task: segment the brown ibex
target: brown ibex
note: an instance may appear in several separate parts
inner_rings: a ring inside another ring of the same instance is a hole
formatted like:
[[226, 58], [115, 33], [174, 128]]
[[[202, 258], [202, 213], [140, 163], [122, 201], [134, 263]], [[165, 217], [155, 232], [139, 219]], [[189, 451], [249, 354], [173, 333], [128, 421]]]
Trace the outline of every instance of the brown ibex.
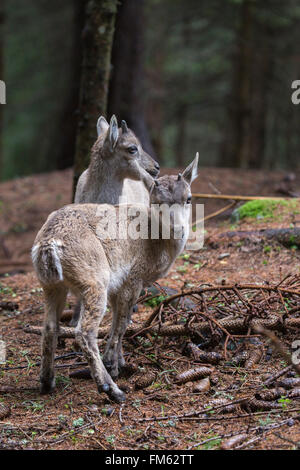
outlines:
[[127, 126], [126, 122], [122, 121], [120, 130], [116, 118], [113, 114], [109, 125], [104, 117], [98, 118], [97, 126], [98, 138], [91, 150], [91, 160], [88, 169], [83, 172], [78, 181], [74, 203], [96, 203], [100, 204], [105, 203], [109, 204], [130, 203], [142, 202], [149, 206], [149, 193], [141, 180], [141, 176], [139, 172], [139, 167], [143, 168], [151, 175], [155, 177], [159, 174], [159, 164], [149, 155], [144, 151], [139, 140], [135, 135]]
[[[191, 202], [191, 182], [197, 177], [198, 153], [193, 162], [179, 176], [164, 176], [154, 181], [149, 174], [144, 172], [144, 179], [150, 193], [151, 207], [137, 206], [136, 210], [144, 214], [148, 228], [151, 224], [151, 237], [105, 237], [106, 230], [116, 221], [117, 234], [126, 233], [133, 218], [127, 214], [122, 216], [125, 207], [132, 214], [133, 205], [122, 205], [118, 206], [90, 204], [69, 205], [51, 214], [37, 236], [32, 251], [33, 264], [44, 291], [46, 307], [42, 344], [41, 378], [41, 393], [48, 393], [55, 387], [54, 366], [54, 359], [60, 316], [63, 310], [68, 289], [81, 299], [82, 309], [79, 322], [75, 329], [75, 337], [88, 362], [99, 392], [105, 391], [113, 400], [120, 402], [125, 399], [125, 395], [113, 381], [125, 363], [122, 352], [122, 339], [130, 319], [131, 310], [143, 287], [166, 275], [176, 258], [183, 250], [189, 234], [189, 222]], [[97, 331], [100, 323], [106, 312], [107, 304], [112, 308], [112, 325], [102, 362], [97, 345]], [[169, 226], [169, 238], [164, 236], [164, 218], [161, 213], [161, 204], [170, 209]], [[153, 220], [159, 226], [156, 235], [152, 236]], [[172, 212], [175, 203], [177, 211]], [[104, 365], [110, 370], [110, 375]]]
[[[121, 128], [119, 129], [116, 117], [113, 115], [109, 124], [103, 116], [98, 119], [97, 126], [97, 131], [98, 137], [91, 151], [91, 160], [88, 169], [83, 172], [78, 181], [74, 203], [84, 203], [113, 204], [126, 203], [130, 204], [141, 203], [149, 206], [149, 193], [141, 178], [140, 167], [147, 171], [151, 176], [156, 177], [159, 173], [159, 164], [149, 155], [144, 151], [139, 140], [129, 128], [124, 120], [121, 123]], [[70, 325], [74, 326], [78, 323], [80, 312], [80, 304], [77, 304]]]

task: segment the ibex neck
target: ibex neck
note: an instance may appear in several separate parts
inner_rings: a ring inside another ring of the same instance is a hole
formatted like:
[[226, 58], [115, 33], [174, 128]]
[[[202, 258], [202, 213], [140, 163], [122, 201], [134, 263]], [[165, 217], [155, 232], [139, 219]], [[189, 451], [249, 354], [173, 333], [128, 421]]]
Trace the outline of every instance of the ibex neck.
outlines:
[[114, 165], [112, 165], [109, 159], [98, 158], [92, 159], [88, 172], [88, 183], [87, 185], [93, 194], [94, 199], [92, 202], [115, 204], [119, 204], [119, 199], [122, 193], [124, 181], [117, 174], [117, 170]]

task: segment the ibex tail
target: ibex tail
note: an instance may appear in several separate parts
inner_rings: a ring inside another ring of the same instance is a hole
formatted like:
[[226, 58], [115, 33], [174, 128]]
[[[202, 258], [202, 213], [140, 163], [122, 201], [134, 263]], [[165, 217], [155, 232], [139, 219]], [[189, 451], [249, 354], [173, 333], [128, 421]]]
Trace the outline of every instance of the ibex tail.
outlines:
[[60, 240], [52, 239], [52, 240], [43, 244], [38, 244], [33, 246], [32, 251], [32, 260], [37, 272], [39, 279], [42, 283], [55, 283], [63, 280], [63, 272], [61, 263], [60, 258], [60, 254], [62, 242]]

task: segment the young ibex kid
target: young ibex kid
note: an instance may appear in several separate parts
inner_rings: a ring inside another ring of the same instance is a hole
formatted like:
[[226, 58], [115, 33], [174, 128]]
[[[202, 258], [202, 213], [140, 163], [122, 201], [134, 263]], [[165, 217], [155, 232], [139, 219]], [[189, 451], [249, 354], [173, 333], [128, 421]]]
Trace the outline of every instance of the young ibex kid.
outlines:
[[74, 203], [97, 203], [118, 204], [122, 202], [129, 204], [139, 202], [149, 205], [149, 193], [143, 183], [138, 168], [140, 167], [147, 171], [151, 176], [156, 177], [160, 168], [158, 163], [149, 155], [144, 151], [139, 140], [135, 135], [127, 126], [126, 122], [122, 121], [120, 130], [116, 118], [113, 114], [109, 125], [104, 117], [100, 117], [97, 123], [98, 138], [93, 147], [91, 153], [91, 160], [88, 169], [83, 172], [78, 181]]
[[[197, 175], [198, 155], [182, 174], [175, 176], [164, 176], [154, 181], [145, 171], [144, 180], [150, 192], [151, 209], [143, 205], [143, 210], [152, 229], [153, 221], [160, 223], [156, 238], [130, 238], [122, 237], [110, 238], [102, 235], [111, 226], [110, 221], [118, 220], [120, 233], [126, 231], [131, 220], [130, 216], [118, 217], [125, 206], [118, 206], [89, 204], [69, 205], [51, 214], [37, 236], [32, 251], [33, 264], [44, 291], [46, 304], [44, 329], [42, 343], [42, 356], [40, 380], [42, 393], [50, 392], [55, 387], [54, 368], [54, 359], [60, 316], [64, 307], [68, 290], [72, 291], [82, 300], [82, 309], [78, 325], [75, 329], [75, 337], [88, 362], [99, 392], [105, 391], [114, 401], [122, 402], [126, 397], [112, 379], [118, 376], [119, 370], [125, 363], [122, 352], [122, 339], [130, 319], [131, 309], [143, 287], [166, 275], [176, 258], [183, 250], [189, 234], [189, 225], [191, 194], [191, 184]], [[97, 344], [97, 333], [99, 325], [106, 311], [109, 302], [113, 315], [111, 332], [105, 350], [102, 363]], [[176, 214], [171, 212], [169, 238], [164, 237], [164, 219], [158, 209], [161, 204], [171, 207], [176, 204]], [[135, 206], [127, 205], [131, 210]], [[140, 205], [136, 211], [142, 210]], [[110, 375], [104, 365], [110, 370]]]
[[[109, 124], [103, 116], [98, 119], [97, 126], [97, 131], [98, 137], [91, 151], [91, 161], [88, 169], [83, 172], [78, 181], [74, 203], [82, 203], [113, 204], [126, 203], [130, 204], [141, 203], [149, 206], [149, 193], [141, 178], [140, 168], [146, 170], [151, 176], [156, 177], [159, 173], [159, 164], [149, 155], [144, 151], [139, 140], [131, 130], [127, 127], [126, 121], [121, 121], [121, 128], [119, 129], [116, 117], [113, 115]], [[77, 303], [70, 325], [74, 326], [78, 323], [80, 312], [80, 305]]]

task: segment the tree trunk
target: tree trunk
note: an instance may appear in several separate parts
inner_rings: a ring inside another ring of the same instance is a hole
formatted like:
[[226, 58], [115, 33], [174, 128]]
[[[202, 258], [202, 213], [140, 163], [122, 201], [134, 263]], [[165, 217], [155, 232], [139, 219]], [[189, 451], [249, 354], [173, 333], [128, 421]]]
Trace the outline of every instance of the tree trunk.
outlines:
[[250, 168], [260, 168], [265, 166], [265, 143], [266, 145], [267, 112], [269, 104], [269, 89], [271, 81], [273, 77], [274, 63], [274, 59], [276, 56], [276, 51], [273, 44], [274, 30], [267, 24], [263, 24], [260, 22], [254, 21], [255, 34], [253, 40], [254, 53], [252, 58], [253, 62], [251, 81], [251, 119], [249, 155], [247, 165]]
[[244, 0], [241, 6], [240, 13], [240, 22], [237, 34], [237, 53], [234, 62], [234, 73], [231, 96], [229, 106], [229, 129], [226, 129], [226, 133], [224, 147], [224, 155], [222, 155], [222, 160], [225, 165], [236, 167], [247, 167], [250, 156], [249, 151], [250, 145], [249, 141], [251, 121], [251, 111], [250, 107], [251, 97], [251, 70], [253, 57], [252, 38], [253, 8], [251, 0]]
[[235, 166], [242, 167], [247, 167], [250, 156], [249, 151], [250, 144], [249, 141], [250, 136], [251, 116], [250, 108], [251, 96], [251, 80], [252, 50], [251, 40], [252, 32], [252, 9], [250, 0], [247, 0], [243, 2], [241, 14], [241, 21], [239, 39], [239, 48], [237, 70], [237, 100], [236, 119], [235, 123], [237, 131], [236, 138], [236, 146], [234, 150], [234, 154]]
[[70, 58], [70, 69], [69, 86], [59, 128], [58, 144], [60, 149], [57, 159], [56, 169], [64, 169], [72, 166], [74, 162], [76, 143], [76, 138], [78, 114], [80, 87], [80, 81], [82, 58], [82, 36], [85, 0], [73, 0], [74, 9], [73, 30], [72, 29], [73, 37], [72, 54]]
[[[4, 81], [4, 60], [3, 56], [4, 44], [4, 0], [1, 0], [0, 5], [0, 80]], [[3, 106], [5, 105], [0, 104], [0, 182], [1, 180], [2, 171], [3, 153], [3, 140], [2, 136], [3, 132]]]
[[144, 33], [145, 31], [144, 0], [124, 0], [118, 10], [116, 22], [116, 31], [114, 39], [112, 54], [112, 64], [113, 66], [109, 90], [108, 115], [116, 114], [119, 119], [125, 119], [128, 125], [136, 134], [141, 141], [143, 148], [154, 157], [154, 150], [150, 138], [145, 117], [144, 82]]
[[110, 69], [111, 53], [118, 0], [89, 0], [86, 5], [85, 14], [85, 24], [83, 32], [83, 58], [81, 84], [79, 113], [74, 170], [73, 195], [80, 175], [89, 165], [90, 149], [96, 138], [96, 125], [98, 117], [106, 114], [108, 87]]
[[188, 107], [188, 103], [183, 103], [178, 107], [177, 122], [177, 130], [175, 150], [176, 162], [176, 167], [183, 168], [185, 164], [186, 142], [187, 134], [187, 127]]

